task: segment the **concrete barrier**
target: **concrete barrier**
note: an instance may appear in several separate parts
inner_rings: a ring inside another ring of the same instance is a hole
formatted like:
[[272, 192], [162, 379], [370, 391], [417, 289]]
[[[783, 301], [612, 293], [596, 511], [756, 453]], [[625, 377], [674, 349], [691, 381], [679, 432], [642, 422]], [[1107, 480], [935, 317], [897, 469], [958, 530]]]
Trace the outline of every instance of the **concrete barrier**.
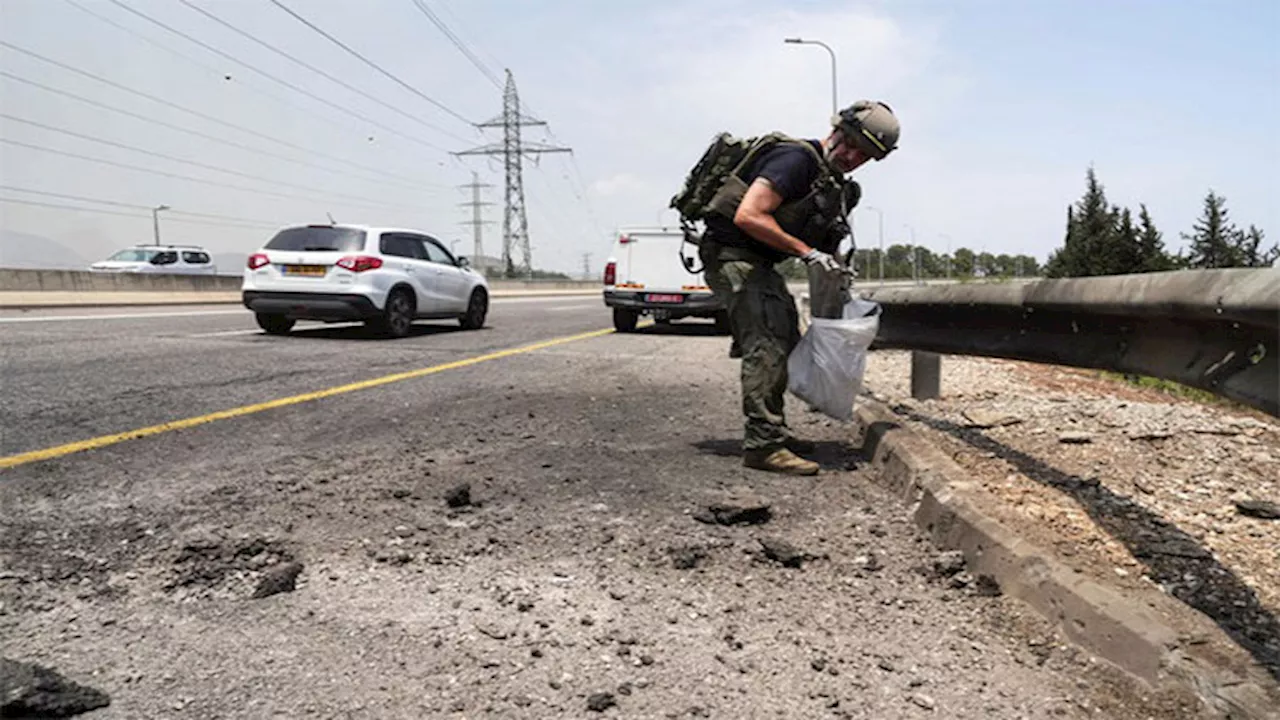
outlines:
[[182, 292], [226, 292], [239, 290], [241, 280], [239, 276], [117, 273], [99, 273], [84, 271], [11, 269], [0, 268], [0, 291], [15, 292], [163, 292], [167, 293]]
[[[84, 271], [12, 269], [0, 268], [0, 292], [154, 292], [173, 293], [178, 292], [201, 293], [206, 292], [223, 293], [240, 291], [241, 275], [203, 275], [112, 273], [100, 273]], [[489, 283], [492, 290], [581, 290], [601, 287], [598, 281], [548, 280], [525, 281], [521, 280], [491, 279]]]

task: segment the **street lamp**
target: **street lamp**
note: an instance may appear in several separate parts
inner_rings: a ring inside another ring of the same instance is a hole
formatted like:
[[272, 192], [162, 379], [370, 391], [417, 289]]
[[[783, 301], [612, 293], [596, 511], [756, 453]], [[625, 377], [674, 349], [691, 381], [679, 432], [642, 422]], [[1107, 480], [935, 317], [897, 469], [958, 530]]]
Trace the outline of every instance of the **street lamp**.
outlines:
[[916, 240], [913, 226], [905, 223], [903, 227], [910, 231], [912, 254], [913, 278], [918, 285], [923, 283], [920, 276], [919, 261], [919, 248], [916, 244]]
[[879, 251], [879, 280], [881, 285], [883, 285], [884, 279], [884, 260], [885, 256], [883, 226], [883, 212], [878, 208], [867, 206], [866, 209], [877, 213], [878, 217]]
[[783, 41], [788, 44], [808, 44], [820, 46], [827, 50], [831, 58], [832, 100], [832, 112], [833, 116], [838, 113], [837, 90], [837, 66], [835, 54], [831, 47], [821, 41], [813, 40], [807, 40], [797, 37], [787, 38]]
[[946, 234], [940, 234], [940, 237], [947, 239], [946, 262], [946, 276], [949, 281], [951, 277], [952, 260], [951, 253], [951, 249], [952, 237]]
[[153, 228], [154, 242], [156, 245], [160, 245], [160, 234], [158, 220], [158, 212], [171, 209], [168, 205], [160, 205], [152, 208], [153, 222]]

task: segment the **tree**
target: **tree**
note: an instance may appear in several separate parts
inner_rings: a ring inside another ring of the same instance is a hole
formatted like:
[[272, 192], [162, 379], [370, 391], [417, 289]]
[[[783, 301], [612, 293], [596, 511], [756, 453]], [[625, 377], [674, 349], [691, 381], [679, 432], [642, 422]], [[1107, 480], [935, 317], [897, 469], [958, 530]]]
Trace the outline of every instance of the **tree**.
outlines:
[[1051, 255], [1047, 270], [1049, 277], [1062, 277], [1085, 276], [1106, 274], [1110, 270], [1109, 261], [1116, 234], [1117, 217], [1106, 198], [1104, 188], [1098, 179], [1094, 170], [1091, 166], [1086, 174], [1086, 192], [1074, 208], [1068, 208], [1067, 230], [1062, 247]]
[[976, 274], [985, 277], [995, 277], [998, 273], [998, 269], [996, 266], [995, 258], [990, 252], [983, 252], [977, 255], [975, 262], [975, 266]]
[[1174, 269], [1175, 263], [1165, 249], [1161, 234], [1156, 227], [1145, 204], [1140, 204], [1138, 246], [1140, 262], [1136, 272], [1160, 272]]
[[1248, 267], [1268, 267], [1273, 265], [1280, 256], [1280, 245], [1273, 245], [1269, 250], [1261, 250], [1265, 235], [1262, 230], [1251, 224], [1248, 231], [1240, 234], [1236, 244], [1243, 264]]
[[1108, 249], [1108, 256], [1104, 262], [1108, 274], [1127, 274], [1143, 272], [1143, 261], [1138, 230], [1133, 223], [1130, 211], [1126, 208], [1122, 210], [1115, 208], [1113, 212], [1118, 211], [1119, 218], [1112, 244]]
[[1203, 214], [1193, 227], [1193, 232], [1189, 235], [1184, 233], [1182, 237], [1189, 242], [1188, 266], [1197, 269], [1237, 267], [1243, 264], [1239, 244], [1239, 233], [1229, 221], [1224, 197], [1218, 195], [1211, 189], [1204, 200]]
[[953, 275], [958, 277], [973, 276], [975, 265], [975, 254], [967, 248], [957, 248], [954, 254], [953, 265]]

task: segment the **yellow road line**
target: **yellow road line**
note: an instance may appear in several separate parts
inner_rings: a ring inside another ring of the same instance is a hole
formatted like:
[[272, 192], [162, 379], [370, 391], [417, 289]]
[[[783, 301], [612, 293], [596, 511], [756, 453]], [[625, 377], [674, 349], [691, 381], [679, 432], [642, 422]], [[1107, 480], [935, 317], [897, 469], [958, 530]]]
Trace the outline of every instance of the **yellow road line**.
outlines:
[[415, 370], [380, 377], [349, 384], [179, 420], [9, 456], [0, 457], [0, 469], [56, 458], [74, 453], [105, 447], [126, 441], [197, 426], [221, 420], [244, 416], [268, 410], [372, 388], [525, 353], [576, 341], [598, 337], [613, 333], [614, 329], [603, 329], [549, 340], [533, 344]]

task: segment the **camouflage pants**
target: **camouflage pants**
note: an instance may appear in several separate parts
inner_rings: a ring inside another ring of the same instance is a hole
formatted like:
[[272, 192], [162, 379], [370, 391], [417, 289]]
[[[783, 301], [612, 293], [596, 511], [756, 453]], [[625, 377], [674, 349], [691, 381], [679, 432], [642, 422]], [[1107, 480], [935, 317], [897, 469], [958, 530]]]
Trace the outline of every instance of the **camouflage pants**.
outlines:
[[784, 397], [787, 387], [787, 358], [800, 340], [798, 311], [784, 279], [774, 268], [772, 263], [747, 251], [705, 245], [701, 253], [708, 285], [726, 304], [733, 341], [742, 351], [741, 377], [743, 412], [745, 416], [743, 450], [773, 449], [781, 446], [789, 435], [784, 414]]

